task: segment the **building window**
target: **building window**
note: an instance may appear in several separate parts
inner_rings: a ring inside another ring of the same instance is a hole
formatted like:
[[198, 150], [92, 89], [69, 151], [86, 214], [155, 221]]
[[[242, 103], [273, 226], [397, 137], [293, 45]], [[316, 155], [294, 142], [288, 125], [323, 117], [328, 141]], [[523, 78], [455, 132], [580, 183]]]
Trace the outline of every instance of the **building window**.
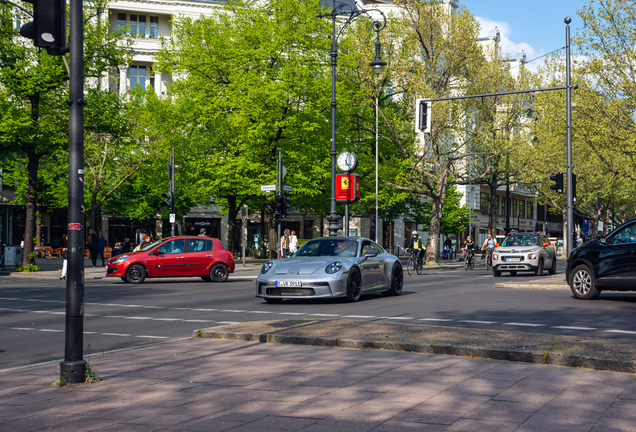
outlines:
[[126, 13], [118, 13], [117, 16], [117, 23], [118, 33], [123, 34], [126, 30], [127, 21], [126, 20]]
[[533, 204], [532, 202], [528, 202], [527, 205], [527, 219], [533, 219]]
[[146, 15], [130, 14], [130, 34], [133, 36], [145, 37], [146, 31]]
[[506, 210], [507, 212], [506, 205], [507, 201], [505, 197], [502, 196], [501, 199], [501, 209], [500, 214], [504, 216], [506, 215]]
[[499, 216], [501, 214], [500, 211], [500, 196], [496, 196], [496, 212]]
[[138, 85], [140, 86], [142, 90], [146, 91], [146, 66], [130, 65], [130, 87], [131, 89]]
[[150, 37], [153, 38], [158, 38], [158, 16], [151, 16], [149, 17], [150, 21], [150, 29], [149, 27], [150, 33]]
[[489, 194], [487, 193], [481, 192], [480, 195], [480, 211], [487, 213], [489, 212]]
[[512, 217], [516, 217], [517, 215], [517, 199], [513, 199], [512, 202]]
[[525, 217], [525, 201], [521, 200], [519, 202], [519, 213], [520, 217]]

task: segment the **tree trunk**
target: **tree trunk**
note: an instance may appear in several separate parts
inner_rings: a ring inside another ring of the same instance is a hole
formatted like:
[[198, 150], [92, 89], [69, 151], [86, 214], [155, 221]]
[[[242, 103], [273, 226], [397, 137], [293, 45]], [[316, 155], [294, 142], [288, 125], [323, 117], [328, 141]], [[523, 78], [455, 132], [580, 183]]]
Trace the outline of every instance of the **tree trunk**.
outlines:
[[237, 222], [238, 209], [236, 203], [236, 196], [226, 196], [227, 201], [228, 205], [228, 248], [235, 256], [238, 252], [237, 233], [241, 226]]
[[278, 241], [277, 223], [271, 215], [273, 214], [273, 207], [270, 202], [270, 205], [267, 212], [269, 216], [268, 221], [268, 253], [269, 259], [277, 259], [278, 257], [277, 247]]
[[90, 224], [90, 228], [96, 230], [97, 228], [97, 215], [98, 211], [97, 206], [97, 198], [96, 194], [92, 194], [91, 199], [91, 209]]
[[440, 193], [433, 195], [432, 200], [433, 202], [430, 225], [426, 249], [426, 265], [437, 266], [436, 258], [438, 253], [439, 247], [440, 228], [442, 215], [442, 211], [446, 189], [445, 185], [441, 187]]
[[43, 241], [42, 236], [42, 217], [41, 213], [38, 209], [36, 212], [36, 218], [35, 233], [36, 231], [35, 238], [37, 239], [36, 243], [38, 244], [42, 242]]
[[24, 238], [24, 244], [22, 260], [22, 267], [25, 267], [30, 261], [29, 256], [34, 250], [34, 244], [33, 239], [35, 236], [35, 223], [37, 208], [37, 177], [39, 162], [39, 156], [32, 153], [28, 153], [28, 162], [27, 166], [28, 176], [28, 182], [27, 191], [25, 199], [25, 206], [26, 212]]
[[492, 235], [494, 240], [496, 234], [496, 216], [497, 212], [496, 203], [496, 193], [498, 186], [498, 182], [494, 181], [489, 184], [490, 189], [489, 206], [489, 212], [488, 233]]
[[603, 223], [603, 236], [607, 236], [609, 233], [609, 227], [610, 211], [609, 207], [605, 209], [604, 209], [602, 213]]

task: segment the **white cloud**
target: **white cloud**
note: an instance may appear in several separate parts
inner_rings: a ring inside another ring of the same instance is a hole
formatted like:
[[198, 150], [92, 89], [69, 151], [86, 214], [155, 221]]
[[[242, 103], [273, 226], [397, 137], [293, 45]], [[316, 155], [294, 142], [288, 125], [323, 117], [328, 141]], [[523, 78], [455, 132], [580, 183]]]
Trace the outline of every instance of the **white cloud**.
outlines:
[[[481, 32], [480, 37], [486, 37], [488, 33], [493, 27], [497, 27], [500, 32], [500, 45], [504, 54], [509, 56], [513, 60], [519, 50], [523, 50], [526, 54], [526, 59], [529, 61], [546, 53], [543, 49], [537, 49], [525, 42], [514, 42], [511, 38], [512, 32], [508, 23], [489, 20], [485, 18], [476, 16], [476, 20], [481, 24]], [[527, 64], [526, 67], [532, 71], [536, 71], [538, 67], [543, 63], [543, 58]]]

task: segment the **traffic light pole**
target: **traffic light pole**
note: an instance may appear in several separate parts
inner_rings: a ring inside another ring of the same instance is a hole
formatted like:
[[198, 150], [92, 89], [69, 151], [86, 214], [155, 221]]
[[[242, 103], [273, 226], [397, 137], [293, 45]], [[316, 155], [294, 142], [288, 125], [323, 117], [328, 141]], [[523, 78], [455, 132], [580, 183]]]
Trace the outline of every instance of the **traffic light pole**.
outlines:
[[[172, 211], [176, 216], [175, 201], [175, 149], [173, 143], [172, 147], [171, 164], [171, 186], [170, 184], [171, 190], [171, 207]], [[176, 237], [176, 220], [171, 223], [171, 237]]]
[[571, 17], [566, 17], [564, 21], [566, 24], [566, 94], [567, 130], [567, 183], [566, 187], [567, 195], [567, 218], [566, 225], [567, 233], [565, 233], [567, 241], [567, 257], [571, 254], [573, 243], [573, 206], [574, 202], [573, 191], [572, 154], [572, 141], [571, 98], [571, 92], [572, 88], [571, 83], [570, 41], [570, 29], [569, 25], [571, 21]]
[[70, 84], [68, 104], [69, 108], [69, 160], [68, 183], [68, 267], [66, 289], [65, 349], [64, 360], [60, 364], [60, 374], [62, 379], [68, 383], [84, 383], [86, 362], [83, 358], [84, 270], [84, 215], [83, 211], [84, 191], [84, 109], [86, 103], [84, 99], [83, 68], [83, 0], [70, 0]]
[[[282, 196], [282, 155], [281, 148], [279, 148], [279, 156], [277, 164], [277, 196]], [[277, 258], [280, 258], [282, 254], [282, 251], [280, 247], [281, 243], [281, 237], [282, 235], [281, 230], [281, 226], [282, 212], [277, 221], [277, 231], [278, 237], [277, 245], [276, 249], [278, 254]]]

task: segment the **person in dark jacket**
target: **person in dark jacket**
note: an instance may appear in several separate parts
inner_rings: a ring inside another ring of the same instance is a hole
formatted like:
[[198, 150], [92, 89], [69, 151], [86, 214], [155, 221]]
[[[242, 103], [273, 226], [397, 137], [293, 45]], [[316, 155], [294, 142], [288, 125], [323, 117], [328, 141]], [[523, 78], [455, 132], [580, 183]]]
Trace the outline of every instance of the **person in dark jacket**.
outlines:
[[114, 247], [111, 254], [111, 257], [115, 257], [118, 255], [123, 253], [124, 251], [124, 249], [122, 243], [118, 242], [117, 242]]
[[87, 239], [87, 244], [89, 249], [92, 262], [92, 267], [95, 268], [97, 261], [97, 256], [99, 252], [99, 239], [94, 229], [91, 229], [89, 235]]
[[105, 249], [105, 240], [103, 237], [103, 233], [100, 229], [100, 231], [98, 231], [98, 246], [99, 244], [98, 256], [101, 256], [102, 266], [102, 267], [106, 267], [105, 262], [104, 247]]

